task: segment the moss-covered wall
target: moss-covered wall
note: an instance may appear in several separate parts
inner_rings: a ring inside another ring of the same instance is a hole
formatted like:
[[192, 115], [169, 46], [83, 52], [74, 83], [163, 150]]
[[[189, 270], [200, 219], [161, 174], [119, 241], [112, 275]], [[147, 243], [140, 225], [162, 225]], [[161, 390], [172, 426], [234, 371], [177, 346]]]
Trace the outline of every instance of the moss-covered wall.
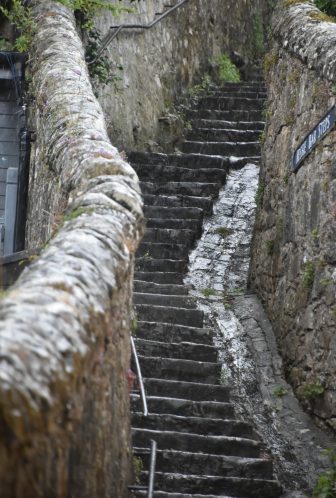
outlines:
[[259, 204], [253, 244], [250, 285], [260, 295], [273, 324], [284, 360], [286, 373], [300, 399], [318, 421], [336, 429], [336, 386], [335, 382], [336, 366], [335, 362], [336, 344], [335, 339], [336, 317], [336, 258], [336, 160], [336, 133], [335, 128], [319, 143], [304, 161], [296, 173], [292, 173], [292, 159], [294, 151], [309, 132], [314, 128], [336, 101], [336, 23], [319, 21], [321, 14], [311, 2], [284, 7], [280, 4], [273, 18], [273, 45], [265, 60], [268, 92], [267, 122], [259, 189]]

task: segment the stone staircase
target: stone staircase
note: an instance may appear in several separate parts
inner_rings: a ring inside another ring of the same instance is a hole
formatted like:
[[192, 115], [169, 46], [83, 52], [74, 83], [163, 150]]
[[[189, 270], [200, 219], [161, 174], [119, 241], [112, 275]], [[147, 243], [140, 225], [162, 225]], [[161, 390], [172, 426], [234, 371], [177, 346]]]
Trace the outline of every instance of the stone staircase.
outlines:
[[[273, 477], [271, 460], [254, 430], [248, 423], [236, 419], [230, 399], [230, 387], [221, 384], [221, 365], [217, 360], [217, 352], [212, 343], [212, 331], [203, 326], [204, 316], [182, 281], [188, 266], [188, 253], [201, 232], [203, 215], [211, 215], [213, 202], [225, 180], [228, 168], [242, 168], [246, 163], [259, 161], [259, 135], [263, 128], [261, 113], [265, 95], [263, 82], [259, 79], [250, 83], [226, 84], [202, 97], [188, 113], [193, 128], [187, 131], [181, 154], [130, 153], [130, 161], [139, 176], [144, 197], [147, 229], [139, 250], [136, 264], [134, 298], [138, 318], [136, 345], [144, 379], [149, 411], [147, 418], [142, 415], [140, 395], [132, 393], [132, 411], [133, 445], [136, 453], [148, 448], [150, 439], [156, 439], [158, 447], [154, 497], [160, 498], [194, 498], [235, 497], [275, 498], [281, 496], [281, 487]], [[149, 476], [145, 470], [141, 473], [141, 483], [145, 485]], [[144, 456], [144, 469], [148, 469], [149, 456]], [[146, 492], [139, 490], [134, 496], [146, 496]]]

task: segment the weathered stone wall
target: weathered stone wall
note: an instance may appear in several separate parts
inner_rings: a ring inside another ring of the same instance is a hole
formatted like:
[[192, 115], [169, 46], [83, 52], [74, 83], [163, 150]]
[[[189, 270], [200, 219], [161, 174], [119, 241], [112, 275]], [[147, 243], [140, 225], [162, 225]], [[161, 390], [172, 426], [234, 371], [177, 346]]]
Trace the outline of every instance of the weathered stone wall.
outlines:
[[265, 59], [268, 93], [267, 123], [258, 197], [259, 204], [253, 244], [250, 283], [260, 296], [272, 321], [283, 357], [287, 375], [303, 403], [319, 420], [336, 429], [336, 375], [335, 353], [336, 302], [335, 298], [336, 282], [336, 133], [335, 129], [324, 138], [304, 161], [297, 173], [291, 172], [291, 163], [294, 150], [335, 103], [336, 91], [336, 24], [319, 20], [321, 14], [311, 2], [284, 7], [281, 3], [274, 15], [272, 30], [274, 36], [272, 50]]
[[[98, 90], [98, 97], [105, 113], [110, 138], [120, 149], [131, 150], [155, 149], [156, 143], [165, 149], [172, 138], [170, 132], [174, 133], [174, 119], [167, 122], [173, 123], [170, 129], [166, 121], [162, 122], [158, 119], [167, 114], [185, 91], [200, 81], [205, 72], [211, 71], [211, 60], [224, 52], [229, 53], [234, 50], [246, 57], [251, 66], [263, 51], [271, 2], [266, 0], [210, 0], [190, 0], [177, 11], [149, 30], [123, 30], [109, 47], [107, 51], [113, 73], [122, 80]], [[97, 26], [102, 33], [106, 33], [111, 25], [150, 22], [155, 18], [155, 13], [164, 11], [165, 0], [147, 0], [130, 5], [137, 9], [137, 14], [125, 14], [118, 20], [106, 14], [98, 20]]]
[[[34, 13], [38, 25], [34, 43], [32, 72], [34, 93], [36, 100], [36, 160], [30, 196], [31, 214], [37, 223], [30, 226], [30, 239], [43, 240], [38, 228], [44, 206], [59, 207], [60, 198], [67, 212], [56, 232], [42, 253], [23, 273], [17, 282], [0, 301], [0, 489], [2, 498], [77, 498], [127, 497], [130, 465], [129, 400], [127, 377], [130, 355], [129, 340], [134, 253], [141, 235], [142, 210], [137, 177], [133, 170], [120, 156], [108, 139], [102, 111], [92, 92], [83, 55], [82, 43], [76, 32], [73, 14], [66, 8], [54, 2], [35, 0]], [[44, 199], [39, 198], [38, 185], [43, 185]]]

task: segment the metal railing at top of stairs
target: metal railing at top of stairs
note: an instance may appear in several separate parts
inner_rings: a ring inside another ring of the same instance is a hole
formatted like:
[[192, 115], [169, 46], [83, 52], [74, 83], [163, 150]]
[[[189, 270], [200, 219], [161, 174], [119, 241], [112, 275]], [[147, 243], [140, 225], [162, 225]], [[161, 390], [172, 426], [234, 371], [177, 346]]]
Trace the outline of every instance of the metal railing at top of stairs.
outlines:
[[92, 60], [87, 62], [88, 65], [95, 63], [100, 57], [104, 51], [108, 46], [117, 36], [122, 30], [127, 29], [143, 29], [147, 30], [153, 27], [160, 22], [165, 18], [185, 4], [189, 0], [181, 0], [173, 6], [169, 6], [170, 8], [155, 19], [151, 22], [147, 24], [129, 24], [115, 25], [110, 27], [108, 32], [103, 39], [101, 46], [98, 51], [96, 57]]

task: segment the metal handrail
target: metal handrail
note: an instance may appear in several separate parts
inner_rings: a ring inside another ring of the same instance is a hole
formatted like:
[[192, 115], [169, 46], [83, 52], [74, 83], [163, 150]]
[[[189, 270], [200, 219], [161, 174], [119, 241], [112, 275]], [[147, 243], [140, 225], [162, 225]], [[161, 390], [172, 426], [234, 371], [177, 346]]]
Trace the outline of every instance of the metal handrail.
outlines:
[[150, 440], [151, 444], [151, 455], [149, 473], [148, 489], [147, 498], [151, 498], [153, 497], [154, 487], [155, 471], [156, 467], [156, 460], [157, 444], [155, 440]]
[[140, 390], [140, 395], [142, 400], [143, 410], [143, 415], [146, 417], [148, 414], [146, 395], [141, 370], [139, 361], [135, 345], [134, 339], [131, 335], [131, 345], [132, 351], [134, 358], [139, 384]]
[[112, 32], [108, 32], [102, 40], [102, 44], [100, 48], [97, 53], [96, 57], [92, 60], [87, 62], [88, 65], [95, 63], [99, 58], [103, 52], [107, 47], [116, 37], [122, 30], [127, 29], [150, 29], [172, 13], [188, 1], [189, 0], [180, 0], [177, 4], [172, 7], [148, 24], [126, 24], [111, 26], [108, 30], [117, 30]]

